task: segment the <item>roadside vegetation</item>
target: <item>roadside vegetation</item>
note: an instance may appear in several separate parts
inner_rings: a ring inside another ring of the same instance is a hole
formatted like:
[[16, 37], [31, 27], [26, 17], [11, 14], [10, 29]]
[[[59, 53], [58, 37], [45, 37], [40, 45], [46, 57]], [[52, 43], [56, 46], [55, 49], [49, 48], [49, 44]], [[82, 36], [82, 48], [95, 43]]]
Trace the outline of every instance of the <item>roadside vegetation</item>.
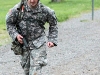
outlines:
[[[58, 20], [60, 22], [64, 21], [73, 17], [75, 17], [81, 14], [81, 13], [90, 12], [92, 8], [92, 2], [91, 1], [93, 0], [64, 0], [63, 2], [57, 3], [50, 3], [51, 0], [40, 0], [41, 2], [53, 9], [54, 9]], [[11, 40], [6, 30], [5, 19], [6, 14], [9, 10], [10, 8], [14, 6], [14, 5], [20, 1], [21, 0], [5, 0], [7, 1], [3, 0], [0, 0], [0, 6], [1, 4], [0, 9], [0, 46], [3, 45], [8, 44]], [[100, 0], [94, 0], [95, 10], [100, 8]]]

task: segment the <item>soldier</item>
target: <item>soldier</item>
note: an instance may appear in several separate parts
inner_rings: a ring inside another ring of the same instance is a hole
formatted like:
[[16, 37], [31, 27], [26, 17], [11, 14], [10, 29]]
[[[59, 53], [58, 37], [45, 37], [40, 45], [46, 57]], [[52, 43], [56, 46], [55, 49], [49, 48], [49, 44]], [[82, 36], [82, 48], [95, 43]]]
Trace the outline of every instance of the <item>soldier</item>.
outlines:
[[[43, 68], [42, 67], [47, 65], [47, 56], [46, 49], [46, 45], [47, 42], [47, 45], [50, 48], [56, 46], [57, 46], [57, 39], [58, 31], [57, 24], [57, 20], [55, 15], [54, 10], [53, 10], [46, 6], [39, 2], [41, 1], [38, 0], [26, 0], [23, 5], [21, 11], [24, 13], [20, 15], [23, 16], [19, 19], [18, 20], [19, 15], [18, 12], [18, 8], [20, 5], [20, 3], [17, 4], [12, 8], [11, 9], [7, 14], [6, 16], [6, 20], [7, 30], [13, 41], [18, 40], [19, 43], [23, 45], [23, 52], [20, 56], [21, 56], [21, 65], [24, 70], [25, 74], [26, 75], [39, 75], [39, 71]], [[46, 36], [44, 31], [45, 29], [44, 25], [45, 25], [46, 22], [49, 23], [48, 41], [46, 42], [46, 39], [45, 41], [45, 36]], [[25, 47], [23, 43], [24, 43], [23, 40], [24, 37], [27, 41], [27, 43], [29, 47], [29, 49], [24, 48]], [[16, 22], [18, 22], [17, 25], [18, 23], [19, 28], [16, 26]], [[17, 31], [19, 30], [20, 27], [21, 31], [22, 32]], [[19, 20], [21, 21], [18, 21]]]

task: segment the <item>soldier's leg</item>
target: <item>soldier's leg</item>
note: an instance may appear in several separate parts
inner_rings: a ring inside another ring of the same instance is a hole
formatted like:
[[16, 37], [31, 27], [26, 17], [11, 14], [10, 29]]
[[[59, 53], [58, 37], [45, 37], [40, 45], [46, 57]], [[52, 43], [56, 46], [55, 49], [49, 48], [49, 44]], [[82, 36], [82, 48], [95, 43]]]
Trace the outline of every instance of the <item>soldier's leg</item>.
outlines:
[[35, 49], [31, 51], [30, 58], [30, 70], [29, 75], [42, 75], [40, 74], [42, 67], [47, 65], [47, 56], [46, 49], [46, 45], [44, 45], [38, 49]]
[[25, 74], [25, 75], [29, 75], [30, 62], [30, 56], [28, 51], [27, 51], [23, 52], [23, 54], [21, 56], [21, 65], [24, 70]]

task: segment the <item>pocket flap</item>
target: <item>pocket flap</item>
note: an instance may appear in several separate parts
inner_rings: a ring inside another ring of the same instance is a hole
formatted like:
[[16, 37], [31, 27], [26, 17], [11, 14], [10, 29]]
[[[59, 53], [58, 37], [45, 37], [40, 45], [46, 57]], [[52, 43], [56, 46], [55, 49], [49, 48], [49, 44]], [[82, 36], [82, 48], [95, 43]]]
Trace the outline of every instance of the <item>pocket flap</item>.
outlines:
[[45, 37], [46, 36], [42, 36], [36, 39], [37, 40], [32, 41], [33, 45], [37, 48], [41, 47], [45, 42], [46, 44]]

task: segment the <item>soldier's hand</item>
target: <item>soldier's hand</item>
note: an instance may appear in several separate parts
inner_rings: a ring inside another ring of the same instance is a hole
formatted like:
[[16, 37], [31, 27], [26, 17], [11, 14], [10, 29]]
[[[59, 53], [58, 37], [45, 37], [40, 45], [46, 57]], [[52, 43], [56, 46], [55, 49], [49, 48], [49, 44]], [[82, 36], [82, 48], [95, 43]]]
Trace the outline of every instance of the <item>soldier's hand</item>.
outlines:
[[22, 38], [23, 40], [23, 35], [22, 37], [19, 33], [16, 38], [17, 38], [18, 41], [22, 44], [23, 43]]
[[47, 45], [49, 48], [54, 47], [54, 44], [52, 42], [48, 42]]

